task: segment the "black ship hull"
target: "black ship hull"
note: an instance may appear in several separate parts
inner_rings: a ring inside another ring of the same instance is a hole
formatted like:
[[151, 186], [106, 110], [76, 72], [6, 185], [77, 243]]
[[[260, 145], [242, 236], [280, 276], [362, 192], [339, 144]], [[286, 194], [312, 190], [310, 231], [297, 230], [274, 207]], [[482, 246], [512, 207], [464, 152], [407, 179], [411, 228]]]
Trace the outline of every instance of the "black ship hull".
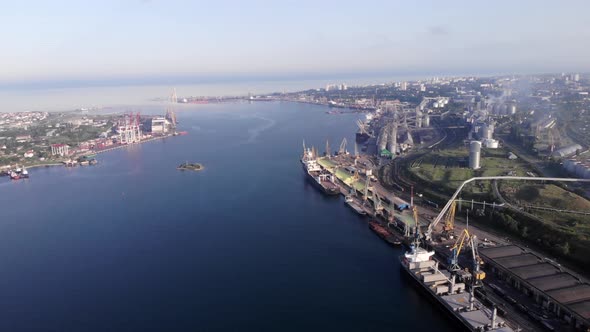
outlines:
[[357, 132], [356, 135], [356, 142], [361, 144], [367, 142], [370, 137], [367, 133], [363, 133]]

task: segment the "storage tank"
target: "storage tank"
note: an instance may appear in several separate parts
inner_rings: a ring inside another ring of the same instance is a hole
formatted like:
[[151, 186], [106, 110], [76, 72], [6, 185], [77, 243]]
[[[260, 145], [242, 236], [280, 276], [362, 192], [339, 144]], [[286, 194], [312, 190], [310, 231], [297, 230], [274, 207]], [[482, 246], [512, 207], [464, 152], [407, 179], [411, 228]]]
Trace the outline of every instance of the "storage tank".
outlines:
[[469, 164], [469, 168], [474, 169], [479, 169], [480, 167], [480, 162], [481, 146], [481, 142], [477, 141], [473, 141], [470, 143]]

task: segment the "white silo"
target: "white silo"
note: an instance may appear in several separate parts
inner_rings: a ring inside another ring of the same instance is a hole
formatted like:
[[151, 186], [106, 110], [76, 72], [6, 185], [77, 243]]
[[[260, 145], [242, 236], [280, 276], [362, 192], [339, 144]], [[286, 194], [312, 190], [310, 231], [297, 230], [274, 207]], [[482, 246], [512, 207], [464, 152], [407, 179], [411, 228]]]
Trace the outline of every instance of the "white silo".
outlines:
[[470, 143], [469, 164], [469, 168], [474, 169], [478, 169], [480, 168], [481, 148], [482, 144], [478, 141], [473, 141]]
[[424, 117], [424, 120], [422, 125], [424, 126], [422, 127], [429, 127], [430, 123], [430, 117], [427, 113]]
[[509, 108], [509, 114], [512, 115], [516, 114], [516, 105], [511, 105]]

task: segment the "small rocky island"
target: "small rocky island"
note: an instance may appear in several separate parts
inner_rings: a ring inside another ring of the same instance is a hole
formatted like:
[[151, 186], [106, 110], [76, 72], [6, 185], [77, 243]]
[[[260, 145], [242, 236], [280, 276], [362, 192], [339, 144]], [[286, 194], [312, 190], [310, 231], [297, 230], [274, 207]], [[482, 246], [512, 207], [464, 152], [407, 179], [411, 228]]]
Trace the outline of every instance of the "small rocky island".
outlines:
[[186, 162], [181, 164], [176, 168], [179, 170], [186, 170], [199, 171], [203, 169], [204, 168], [201, 164], [197, 163], [192, 163]]

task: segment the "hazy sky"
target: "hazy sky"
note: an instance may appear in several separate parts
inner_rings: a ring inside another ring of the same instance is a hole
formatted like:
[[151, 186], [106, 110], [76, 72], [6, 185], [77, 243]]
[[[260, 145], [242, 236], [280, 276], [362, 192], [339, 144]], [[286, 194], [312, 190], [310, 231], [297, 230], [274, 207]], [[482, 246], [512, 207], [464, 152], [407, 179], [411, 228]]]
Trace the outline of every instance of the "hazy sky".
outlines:
[[170, 1], [153, 0], [81, 1], [0, 1], [0, 82], [121, 79], [140, 79], [149, 77], [254, 75], [258, 76], [329, 75], [337, 73], [470, 73], [590, 71], [590, 25], [588, 21], [590, 1], [348, 1], [256, 1]]

